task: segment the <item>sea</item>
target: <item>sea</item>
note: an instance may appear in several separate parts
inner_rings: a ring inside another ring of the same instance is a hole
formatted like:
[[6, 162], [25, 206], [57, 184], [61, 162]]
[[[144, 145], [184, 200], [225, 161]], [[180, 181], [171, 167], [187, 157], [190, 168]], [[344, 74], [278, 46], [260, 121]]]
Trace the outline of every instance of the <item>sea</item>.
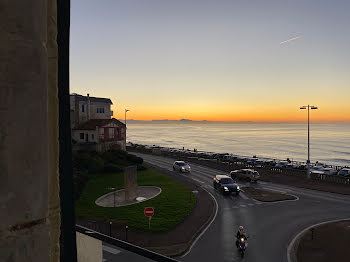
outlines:
[[[220, 153], [227, 153], [242, 156], [266, 158], [283, 160], [288, 158], [294, 161], [306, 162], [308, 142], [307, 135], [307, 123], [241, 123], [178, 121], [174, 122], [160, 121], [145, 121], [141, 123], [127, 123], [127, 142], [145, 145], [154, 145], [164, 147], [202, 151]], [[335, 166], [350, 166], [350, 123], [310, 123], [310, 158], [311, 162], [319, 162]]]

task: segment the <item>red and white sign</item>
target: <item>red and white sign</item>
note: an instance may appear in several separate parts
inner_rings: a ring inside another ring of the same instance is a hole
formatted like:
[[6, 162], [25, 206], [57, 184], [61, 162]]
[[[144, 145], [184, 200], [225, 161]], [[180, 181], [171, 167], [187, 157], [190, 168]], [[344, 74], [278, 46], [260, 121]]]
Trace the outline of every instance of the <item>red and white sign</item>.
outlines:
[[146, 207], [144, 210], [144, 212], [145, 216], [150, 217], [152, 217], [154, 214], [154, 209], [151, 207]]

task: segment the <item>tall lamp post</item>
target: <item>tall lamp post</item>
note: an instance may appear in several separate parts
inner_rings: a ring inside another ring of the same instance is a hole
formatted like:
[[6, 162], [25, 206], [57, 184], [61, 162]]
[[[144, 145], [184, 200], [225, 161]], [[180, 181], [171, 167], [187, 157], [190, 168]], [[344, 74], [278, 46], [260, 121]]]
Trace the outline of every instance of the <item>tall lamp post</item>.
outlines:
[[126, 124], [126, 113], [130, 111], [131, 110], [125, 109], [125, 126]]
[[310, 134], [309, 129], [310, 123], [309, 119], [310, 113], [310, 109], [318, 109], [318, 107], [314, 106], [306, 105], [308, 106], [303, 106], [299, 108], [302, 109], [307, 109], [308, 111], [308, 151], [307, 168], [307, 178], [310, 179]]

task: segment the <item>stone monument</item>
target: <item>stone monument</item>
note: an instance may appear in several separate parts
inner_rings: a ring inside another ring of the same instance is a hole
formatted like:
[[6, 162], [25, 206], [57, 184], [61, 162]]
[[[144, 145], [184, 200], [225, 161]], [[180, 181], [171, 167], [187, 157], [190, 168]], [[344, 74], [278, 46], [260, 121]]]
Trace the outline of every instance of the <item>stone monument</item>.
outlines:
[[137, 166], [128, 166], [130, 167], [126, 167], [124, 171], [124, 177], [125, 197], [125, 201], [134, 200], [137, 196], [136, 190], [137, 188]]

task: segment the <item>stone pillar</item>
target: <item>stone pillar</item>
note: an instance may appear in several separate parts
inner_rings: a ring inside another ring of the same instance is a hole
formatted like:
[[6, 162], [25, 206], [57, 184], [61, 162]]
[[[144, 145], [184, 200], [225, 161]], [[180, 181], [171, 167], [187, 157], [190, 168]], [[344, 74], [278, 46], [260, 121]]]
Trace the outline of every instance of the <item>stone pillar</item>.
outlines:
[[57, 82], [56, 1], [52, 0], [13, 0], [0, 2], [0, 154], [0, 261], [59, 261], [60, 209], [58, 178], [58, 119]]
[[124, 173], [124, 178], [125, 196], [125, 200], [134, 200], [137, 196], [136, 192], [137, 186], [137, 166], [128, 166], [130, 167], [126, 167]]

